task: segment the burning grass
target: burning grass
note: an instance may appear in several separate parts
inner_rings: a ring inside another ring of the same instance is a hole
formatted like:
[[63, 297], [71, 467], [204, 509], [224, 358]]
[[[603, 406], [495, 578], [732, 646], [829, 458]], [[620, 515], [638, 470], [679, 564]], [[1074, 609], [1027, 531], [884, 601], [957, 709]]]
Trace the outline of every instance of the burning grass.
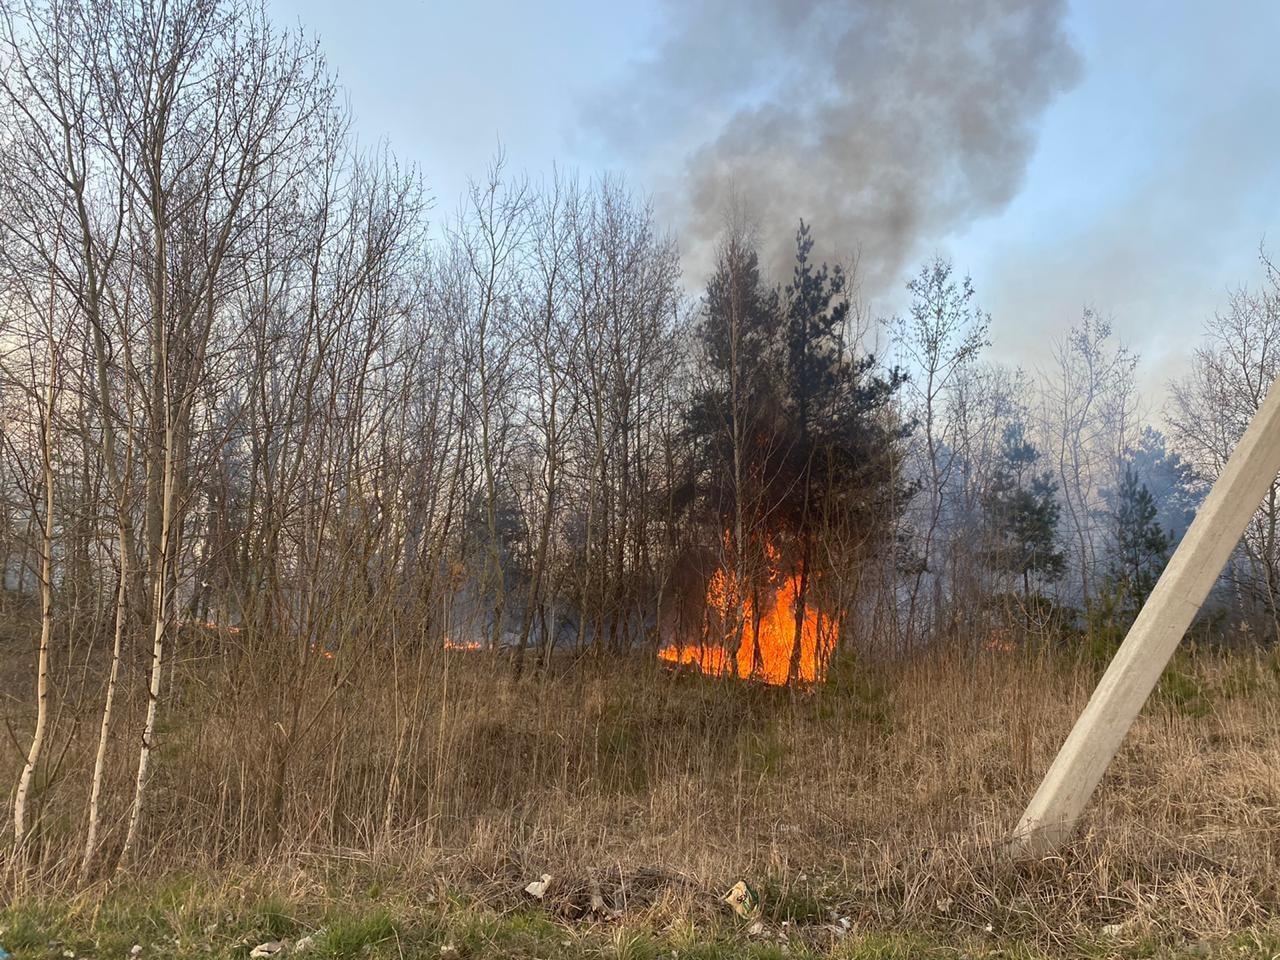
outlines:
[[764, 542], [764, 575], [757, 580], [736, 572], [726, 563], [718, 567], [709, 579], [705, 597], [706, 620], [700, 635], [687, 642], [683, 637], [658, 649], [658, 658], [669, 663], [692, 666], [707, 676], [731, 676], [778, 686], [793, 683], [810, 684], [824, 680], [839, 631], [839, 620], [827, 614], [812, 596], [804, 569], [790, 571], [785, 568], [781, 552], [771, 541]]
[[[670, 672], [647, 660], [579, 667], [516, 683], [490, 651], [452, 658], [436, 651], [316, 662], [298, 694], [304, 723], [289, 728], [290, 697], [261, 683], [251, 665], [213, 659], [180, 665], [176, 697], [166, 703], [163, 749], [143, 860], [128, 875], [128, 884], [197, 875], [204, 888], [221, 889], [263, 876], [264, 890], [293, 900], [297, 916], [375, 886], [411, 897], [406, 937], [445, 900], [466, 903], [440, 930], [481, 917], [543, 917], [584, 955], [599, 955], [619, 930], [669, 954], [673, 929], [746, 944], [716, 897], [737, 879], [748, 878], [762, 891], [767, 929], [790, 931], [792, 950], [851, 957], [823, 931], [843, 917], [862, 939], [920, 937], [931, 944], [1030, 944], [1057, 956], [1106, 936], [1114, 951], [1230, 943], [1243, 931], [1268, 944], [1280, 910], [1280, 677], [1273, 654], [1200, 654], [1184, 656], [1167, 676], [1107, 778], [1080, 840], [1061, 857], [1021, 866], [1007, 860], [1000, 844], [1091, 689], [1098, 666], [1058, 653], [987, 653], [974, 648], [879, 668], [834, 658], [824, 684], [797, 691]], [[88, 715], [94, 696], [60, 695], [62, 765], [41, 787], [40, 871], [12, 887], [18, 906], [70, 896], [88, 765], [92, 724], [67, 718]], [[623, 917], [602, 926], [581, 914], [582, 892], [596, 885]], [[118, 747], [108, 787], [111, 810], [123, 810], [129, 782], [128, 749]], [[557, 878], [558, 890], [543, 903], [531, 903], [523, 886], [544, 872]], [[27, 705], [8, 701], [7, 721], [21, 730]], [[124, 704], [132, 730], [142, 701]], [[96, 903], [107, 887], [78, 895]], [[10, 750], [3, 776], [16, 775]]]

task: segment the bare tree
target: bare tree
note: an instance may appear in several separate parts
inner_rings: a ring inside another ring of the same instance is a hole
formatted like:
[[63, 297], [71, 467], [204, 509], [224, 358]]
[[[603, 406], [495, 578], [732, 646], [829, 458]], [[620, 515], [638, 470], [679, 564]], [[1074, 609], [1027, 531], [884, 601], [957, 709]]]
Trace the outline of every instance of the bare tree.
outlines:
[[1063, 512], [1073, 547], [1070, 565], [1079, 584], [1078, 601], [1086, 608], [1093, 596], [1093, 579], [1104, 529], [1103, 490], [1115, 487], [1122, 472], [1124, 453], [1136, 439], [1141, 427], [1136, 412], [1135, 372], [1138, 358], [1125, 346], [1114, 342], [1110, 321], [1087, 309], [1080, 323], [1054, 345], [1053, 364], [1044, 375], [1039, 414], [1040, 447], [1054, 460]]
[[[1280, 272], [1263, 251], [1264, 281], [1260, 289], [1239, 288], [1230, 294], [1226, 308], [1206, 321], [1203, 343], [1194, 350], [1191, 373], [1170, 385], [1171, 401], [1166, 411], [1177, 450], [1206, 481], [1217, 477], [1280, 370]], [[1280, 482], [1273, 483], [1247, 529], [1238, 552], [1226, 571], [1240, 609], [1250, 628], [1275, 637], [1280, 619]]]
[[957, 468], [958, 425], [954, 421], [955, 406], [946, 402], [951, 390], [988, 344], [989, 317], [976, 306], [976, 292], [969, 277], [956, 281], [951, 263], [938, 257], [924, 265], [907, 286], [913, 298], [908, 314], [890, 321], [890, 335], [912, 376], [905, 384], [911, 412], [920, 428], [916, 454], [922, 479], [922, 510], [916, 522], [919, 554], [907, 614], [908, 631], [914, 629], [921, 585], [927, 575], [931, 583], [931, 622], [936, 622], [941, 612], [947, 570], [939, 568], [937, 553], [947, 556], [949, 551], [934, 548], [944, 525], [953, 526], [956, 511], [952, 502]]

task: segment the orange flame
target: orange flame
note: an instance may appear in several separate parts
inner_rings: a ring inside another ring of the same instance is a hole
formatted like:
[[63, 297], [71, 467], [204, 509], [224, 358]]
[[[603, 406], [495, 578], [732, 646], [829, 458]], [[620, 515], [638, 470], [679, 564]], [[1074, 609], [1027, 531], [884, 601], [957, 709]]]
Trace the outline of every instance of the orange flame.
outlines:
[[479, 650], [483, 647], [478, 641], [458, 640], [457, 641], [445, 635], [443, 645], [445, 650], [464, 651], [472, 651]]
[[[801, 588], [802, 573], [782, 573], [780, 552], [766, 540], [767, 577], [758, 594], [762, 603], [757, 625], [754, 597], [749, 585], [725, 567], [717, 569], [707, 585], [706, 602], [712, 617], [725, 625], [723, 643], [707, 638], [694, 645], [670, 644], [659, 649], [658, 656], [665, 661], [696, 666], [702, 673], [717, 676], [734, 674], [743, 679], [753, 679], [776, 685], [785, 685], [791, 677], [791, 665], [797, 639], [796, 608]], [[824, 680], [838, 630], [838, 621], [819, 610], [809, 589], [799, 633], [798, 680], [808, 683]], [[727, 646], [737, 632], [736, 655]], [[740, 603], [741, 629], [733, 629]]]
[[1007, 654], [1012, 653], [1018, 648], [1015, 641], [1007, 629], [996, 627], [988, 636], [983, 645], [983, 649], [988, 652]]

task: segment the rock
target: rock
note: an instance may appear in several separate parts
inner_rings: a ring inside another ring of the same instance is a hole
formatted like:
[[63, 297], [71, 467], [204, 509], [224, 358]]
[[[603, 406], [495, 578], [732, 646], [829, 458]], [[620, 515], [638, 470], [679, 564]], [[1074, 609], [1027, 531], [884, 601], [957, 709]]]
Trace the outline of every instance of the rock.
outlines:
[[260, 958], [271, 957], [282, 953], [286, 948], [286, 943], [283, 941], [268, 941], [260, 944], [253, 948], [249, 955], [252, 958]]
[[320, 937], [323, 936], [324, 931], [323, 928], [306, 935], [297, 941], [291, 952], [295, 954], [303, 953], [313, 948]]

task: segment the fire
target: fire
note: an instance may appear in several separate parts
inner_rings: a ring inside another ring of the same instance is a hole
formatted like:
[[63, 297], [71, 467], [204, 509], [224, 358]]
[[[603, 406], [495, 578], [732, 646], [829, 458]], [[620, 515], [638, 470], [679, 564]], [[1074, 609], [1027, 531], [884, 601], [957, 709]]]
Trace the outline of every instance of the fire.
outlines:
[[[707, 585], [706, 602], [712, 620], [725, 625], [721, 631], [709, 630], [723, 634], [724, 643], [707, 637], [695, 645], [670, 644], [657, 651], [661, 659], [678, 664], [691, 664], [707, 675], [736, 674], [739, 678], [759, 680], [779, 686], [788, 683], [797, 637], [796, 608], [802, 585], [802, 572], [783, 573], [780, 554], [772, 542], [766, 541], [767, 576], [757, 592], [725, 566], [717, 569]], [[839, 627], [836, 619], [823, 613], [814, 601], [810, 582], [799, 639], [798, 679], [811, 683], [824, 679]], [[740, 631], [733, 630], [740, 601], [742, 614]], [[760, 601], [757, 638], [756, 595]]]
[[989, 634], [983, 645], [984, 650], [989, 652], [1007, 654], [1015, 651], [1017, 646], [1009, 631], [998, 627]]
[[480, 642], [465, 640], [455, 640], [446, 636], [443, 643], [444, 649], [458, 651], [472, 651], [479, 650], [483, 647]]

